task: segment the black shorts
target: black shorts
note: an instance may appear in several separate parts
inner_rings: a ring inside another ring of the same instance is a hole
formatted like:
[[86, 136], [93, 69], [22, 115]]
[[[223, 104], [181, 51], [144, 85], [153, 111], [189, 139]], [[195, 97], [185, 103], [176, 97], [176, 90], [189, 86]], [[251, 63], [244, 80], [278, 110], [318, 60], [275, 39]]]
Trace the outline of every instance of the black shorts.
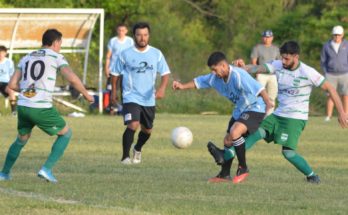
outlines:
[[261, 123], [265, 116], [265, 113], [256, 112], [250, 111], [240, 114], [242, 115], [236, 121], [232, 116], [231, 118], [228, 125], [227, 133], [229, 133], [232, 126], [235, 122], [240, 122], [247, 126], [247, 133], [242, 136], [246, 136], [255, 132], [259, 127]]
[[2, 82], [0, 82], [0, 93], [6, 98], [10, 95], [6, 92], [6, 88], [8, 85], [8, 83]]
[[123, 104], [123, 111], [124, 123], [126, 126], [129, 122], [136, 121], [140, 121], [140, 124], [144, 126], [147, 129], [151, 129], [153, 126], [153, 122], [155, 118], [155, 106], [149, 106], [151, 107], [144, 106], [134, 103], [127, 103]]

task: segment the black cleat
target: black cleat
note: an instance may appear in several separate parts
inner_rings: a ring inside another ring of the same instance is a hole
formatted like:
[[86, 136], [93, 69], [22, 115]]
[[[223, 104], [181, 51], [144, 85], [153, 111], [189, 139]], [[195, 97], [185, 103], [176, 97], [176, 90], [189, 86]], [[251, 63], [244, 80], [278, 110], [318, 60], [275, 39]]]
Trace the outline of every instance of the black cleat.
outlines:
[[208, 150], [213, 157], [215, 161], [218, 164], [216, 165], [220, 165], [224, 164], [224, 150], [222, 150], [220, 149], [211, 142], [209, 141], [207, 145]]
[[229, 175], [227, 175], [223, 176], [221, 172], [218, 175], [209, 179], [208, 178], [208, 182], [215, 183], [227, 182], [231, 182], [232, 180], [231, 176]]
[[310, 176], [307, 176], [307, 182], [315, 184], [319, 184], [320, 183], [320, 179], [318, 175], [314, 175]]

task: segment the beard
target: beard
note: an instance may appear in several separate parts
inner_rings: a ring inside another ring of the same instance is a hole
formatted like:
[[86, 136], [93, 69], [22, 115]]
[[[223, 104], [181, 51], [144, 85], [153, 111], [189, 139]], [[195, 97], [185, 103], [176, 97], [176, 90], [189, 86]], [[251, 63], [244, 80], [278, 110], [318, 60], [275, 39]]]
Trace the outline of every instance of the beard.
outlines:
[[295, 63], [293, 62], [288, 65], [283, 64], [283, 68], [290, 70], [292, 69]]
[[145, 48], [148, 44], [148, 42], [144, 41], [135, 41], [137, 47], [141, 48]]

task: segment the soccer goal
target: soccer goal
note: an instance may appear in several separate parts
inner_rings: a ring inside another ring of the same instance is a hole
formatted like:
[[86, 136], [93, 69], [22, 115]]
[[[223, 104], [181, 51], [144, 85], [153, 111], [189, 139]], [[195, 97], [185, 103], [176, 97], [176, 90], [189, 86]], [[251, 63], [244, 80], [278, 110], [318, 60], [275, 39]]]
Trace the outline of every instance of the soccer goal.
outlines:
[[[50, 28], [55, 28], [63, 33], [63, 40], [61, 53], [80, 53], [84, 55], [83, 60], [83, 73], [82, 82], [86, 85], [87, 77], [89, 53], [93, 30], [98, 19], [99, 19], [99, 48], [98, 71], [98, 83], [97, 92], [91, 92], [91, 94], [95, 94], [99, 96], [99, 112], [102, 113], [103, 109], [103, 94], [102, 89], [103, 67], [102, 62], [103, 58], [104, 34], [104, 9], [52, 9], [16, 8], [6, 9], [2, 8], [0, 11], [0, 44], [8, 47], [9, 58], [12, 60], [14, 54], [21, 54], [28, 53], [41, 47], [42, 43], [41, 41], [44, 31]], [[55, 92], [54, 95], [61, 96], [70, 95], [68, 92]]]

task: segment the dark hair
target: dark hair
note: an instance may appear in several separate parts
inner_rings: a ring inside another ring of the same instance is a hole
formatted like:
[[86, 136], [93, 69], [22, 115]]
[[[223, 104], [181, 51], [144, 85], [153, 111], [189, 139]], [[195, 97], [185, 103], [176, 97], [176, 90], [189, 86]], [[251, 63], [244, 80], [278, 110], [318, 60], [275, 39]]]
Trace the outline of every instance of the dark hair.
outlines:
[[217, 51], [215, 52], [213, 52], [209, 57], [207, 63], [208, 66], [210, 67], [214, 65], [216, 65], [220, 62], [224, 60], [227, 60], [225, 54], [221, 52]]
[[7, 48], [6, 47], [1, 45], [0, 47], [0, 51], [2, 51], [7, 52]]
[[43, 35], [42, 40], [42, 45], [45, 46], [50, 46], [52, 45], [54, 41], [61, 40], [62, 36], [62, 33], [55, 29], [48, 29], [48, 31], [47, 29]]
[[280, 54], [300, 54], [300, 49], [299, 44], [295, 41], [287, 41], [289, 42], [285, 42], [280, 48]]
[[132, 32], [133, 30], [133, 35], [135, 35], [137, 29], [142, 29], [147, 28], [150, 33], [150, 25], [146, 22], [140, 22], [136, 23], [133, 27]]
[[118, 29], [120, 27], [126, 27], [127, 28], [126, 24], [124, 23], [120, 23], [116, 25], [116, 29]]

